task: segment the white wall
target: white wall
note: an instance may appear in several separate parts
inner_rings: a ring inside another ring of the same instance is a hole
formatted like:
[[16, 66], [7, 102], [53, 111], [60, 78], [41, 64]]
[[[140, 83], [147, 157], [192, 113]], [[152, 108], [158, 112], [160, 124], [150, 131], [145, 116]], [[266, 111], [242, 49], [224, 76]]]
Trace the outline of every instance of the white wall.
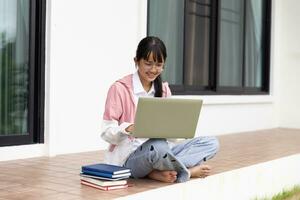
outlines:
[[280, 121], [280, 126], [283, 127], [300, 128], [300, 108], [299, 104], [300, 100], [300, 45], [299, 39], [300, 33], [300, 16], [299, 11], [300, 5], [300, 1], [294, 0], [287, 0], [280, 2], [280, 0], [277, 0], [280, 5], [280, 32], [281, 36], [279, 41], [281, 49], [280, 60], [278, 68], [280, 69], [280, 83], [279, 87], [280, 91], [280, 109], [279, 113]]
[[106, 95], [108, 88], [115, 80], [134, 71], [135, 67], [133, 59], [137, 42], [145, 35], [145, 23], [141, 23], [140, 17], [144, 5], [137, 0], [133, 1], [108, 1], [90, 0], [86, 1], [78, 0], [52, 0], [50, 12], [51, 23], [49, 29], [49, 35], [51, 38], [48, 49], [50, 49], [48, 71], [50, 75], [47, 81], [49, 88], [47, 95], [48, 104], [47, 134], [50, 142], [49, 151], [51, 155], [63, 153], [84, 151], [105, 148], [105, 144], [100, 137], [100, 132], [102, 116]]
[[[106, 144], [101, 140], [100, 135], [101, 121], [107, 89], [115, 80], [135, 70], [133, 59], [138, 41], [146, 35], [146, 0], [138, 0], [124, 1], [120, 0], [110, 1], [88, 0], [50, 0], [47, 5], [46, 85], [45, 132], [46, 143], [36, 148], [30, 148], [33, 152], [24, 147], [23, 158], [40, 155], [52, 155], [75, 152], [88, 151], [106, 148]], [[289, 0], [285, 1], [275, 0], [273, 4], [273, 15], [271, 63], [271, 95], [263, 96], [191, 96], [187, 98], [204, 98], [204, 105], [199, 122], [198, 135], [215, 135], [271, 128], [280, 126], [291, 127], [299, 127], [299, 117], [297, 118], [295, 110], [300, 97], [297, 91], [297, 87], [299, 71], [299, 48], [296, 41], [300, 31], [296, 25], [295, 18], [299, 19], [296, 8], [300, 8], [300, 3], [296, 0]], [[0, 148], [0, 160], [9, 158], [14, 160], [21, 147]], [[6, 157], [1, 156], [4, 152]], [[6, 152], [11, 152], [10, 156]]]

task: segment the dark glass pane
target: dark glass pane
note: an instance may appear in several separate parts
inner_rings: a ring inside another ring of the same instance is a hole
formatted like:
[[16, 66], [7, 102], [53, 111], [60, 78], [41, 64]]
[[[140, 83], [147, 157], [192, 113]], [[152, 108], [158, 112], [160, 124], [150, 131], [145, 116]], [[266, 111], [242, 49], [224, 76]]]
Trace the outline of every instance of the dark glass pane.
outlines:
[[166, 63], [165, 69], [162, 75], [163, 79], [174, 85], [183, 85], [183, 48], [184, 14], [184, 1], [180, 0], [149, 0], [148, 27], [148, 35], [157, 36], [163, 40], [166, 46], [168, 55]]
[[245, 87], [262, 87], [262, 83], [263, 61], [264, 56], [263, 51], [263, 31], [264, 15], [263, 10], [264, 12], [264, 6], [266, 2], [265, 0], [249, 0], [245, 2], [247, 2], [246, 11], [245, 46]]
[[0, 136], [13, 135], [28, 135], [28, 81], [29, 59], [29, 0], [0, 0]]
[[185, 44], [185, 85], [202, 86], [209, 86], [209, 74], [210, 42], [211, 36], [210, 32], [211, 20], [211, 0], [203, 0], [201, 1], [189, 1], [187, 5], [186, 15], [187, 19], [186, 21]]
[[219, 81], [218, 79], [219, 86], [233, 86], [240, 87], [242, 86], [243, 60], [243, 39], [244, 10], [244, 6], [243, 1], [239, 0], [220, 0], [221, 5], [220, 16], [220, 29], [219, 59]]

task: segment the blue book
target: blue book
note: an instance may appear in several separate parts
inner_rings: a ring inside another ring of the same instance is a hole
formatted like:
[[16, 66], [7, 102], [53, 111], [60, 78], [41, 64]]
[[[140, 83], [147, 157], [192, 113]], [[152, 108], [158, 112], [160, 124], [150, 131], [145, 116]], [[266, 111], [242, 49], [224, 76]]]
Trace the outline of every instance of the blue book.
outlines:
[[114, 165], [99, 163], [100, 164], [95, 164], [82, 166], [82, 172], [85, 173], [87, 172], [88, 173], [94, 172], [108, 174], [113, 175], [117, 175], [121, 174], [121, 176], [127, 173], [130, 173], [130, 169], [128, 168], [123, 167]]
[[83, 173], [81, 171], [80, 176], [82, 177], [86, 177], [96, 179], [107, 181], [114, 181], [121, 180], [129, 178], [129, 176], [126, 177], [112, 178], [105, 177], [92, 175]]
[[122, 179], [129, 178], [131, 174], [130, 172], [126, 173], [118, 174], [113, 175], [115, 174], [113, 174], [101, 172], [89, 171], [82, 171], [82, 174], [87, 175], [89, 175], [101, 177], [113, 179]]

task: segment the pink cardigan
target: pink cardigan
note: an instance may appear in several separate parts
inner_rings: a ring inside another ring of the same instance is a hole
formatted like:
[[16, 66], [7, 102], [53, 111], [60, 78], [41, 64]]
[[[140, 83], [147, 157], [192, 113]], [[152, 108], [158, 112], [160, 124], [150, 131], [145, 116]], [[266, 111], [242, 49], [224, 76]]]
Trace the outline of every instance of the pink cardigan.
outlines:
[[[105, 141], [109, 143], [109, 148], [105, 155], [105, 159], [106, 163], [118, 165], [122, 166], [128, 157], [141, 143], [139, 140], [134, 138], [128, 134], [125, 130], [129, 125], [134, 123], [136, 108], [133, 91], [132, 73], [119, 80], [114, 83], [109, 89], [105, 105], [105, 109], [103, 117], [102, 128], [102, 132], [101, 136]], [[168, 86], [168, 83], [164, 82], [163, 85], [163, 97], [167, 97], [171, 96], [171, 92]]]
[[[105, 110], [103, 118], [105, 120], [115, 120], [119, 122], [119, 125], [123, 123], [124, 122], [133, 123], [135, 115], [136, 109], [133, 93], [132, 74], [130, 74], [115, 82], [110, 88], [108, 92], [107, 98], [105, 106]], [[171, 92], [170, 90], [167, 82], [163, 83], [163, 97], [167, 97], [171, 96]]]

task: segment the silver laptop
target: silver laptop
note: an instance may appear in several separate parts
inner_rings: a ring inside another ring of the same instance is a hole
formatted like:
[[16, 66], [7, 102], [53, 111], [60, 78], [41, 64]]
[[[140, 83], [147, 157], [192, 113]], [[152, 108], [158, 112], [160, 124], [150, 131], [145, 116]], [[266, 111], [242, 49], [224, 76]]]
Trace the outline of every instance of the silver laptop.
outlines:
[[139, 98], [137, 109], [135, 117], [133, 136], [139, 138], [193, 138], [195, 134], [196, 129], [200, 112], [202, 105], [202, 100], [197, 99], [186, 99], [164, 98]]

